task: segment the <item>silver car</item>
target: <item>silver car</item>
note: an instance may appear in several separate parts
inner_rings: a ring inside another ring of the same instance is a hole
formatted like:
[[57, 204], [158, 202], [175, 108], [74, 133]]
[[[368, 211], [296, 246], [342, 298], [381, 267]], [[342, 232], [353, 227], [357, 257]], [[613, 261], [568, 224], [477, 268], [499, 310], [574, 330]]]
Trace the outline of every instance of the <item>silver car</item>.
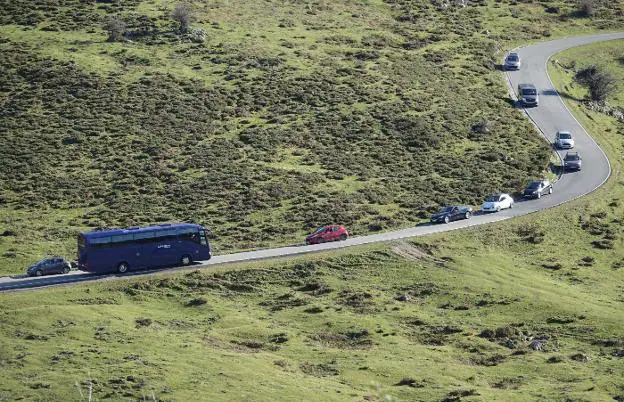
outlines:
[[555, 142], [555, 146], [559, 149], [570, 149], [574, 148], [575, 144], [574, 140], [570, 132], [568, 131], [560, 131], [556, 133]]
[[504, 65], [504, 69], [507, 70], [519, 70], [521, 66], [521, 62], [520, 57], [518, 53], [512, 52], [507, 55], [505, 59]]

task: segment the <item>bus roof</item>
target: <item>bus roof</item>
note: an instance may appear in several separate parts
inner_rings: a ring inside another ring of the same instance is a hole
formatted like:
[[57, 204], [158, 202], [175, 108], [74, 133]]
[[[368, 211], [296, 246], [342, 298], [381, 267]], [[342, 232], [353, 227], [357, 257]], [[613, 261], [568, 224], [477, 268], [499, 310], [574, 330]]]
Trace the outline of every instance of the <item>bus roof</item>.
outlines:
[[121, 228], [101, 230], [97, 230], [89, 232], [83, 232], [80, 234], [87, 239], [111, 236], [115, 235], [130, 234], [161, 230], [172, 229], [176, 229], [193, 228], [199, 230], [203, 228], [203, 226], [198, 224], [182, 223], [168, 223], [166, 224], [162, 224], [144, 227], [139, 227]]

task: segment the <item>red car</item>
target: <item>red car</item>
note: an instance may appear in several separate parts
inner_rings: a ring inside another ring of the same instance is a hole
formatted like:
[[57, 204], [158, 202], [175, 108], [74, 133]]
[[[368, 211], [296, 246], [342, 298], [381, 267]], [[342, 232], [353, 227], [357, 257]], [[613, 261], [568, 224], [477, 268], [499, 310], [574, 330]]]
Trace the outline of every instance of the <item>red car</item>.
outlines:
[[346, 240], [349, 236], [348, 232], [344, 226], [340, 225], [328, 225], [320, 228], [313, 233], [307, 236], [305, 240], [306, 245], [323, 243], [328, 242], [340, 240]]

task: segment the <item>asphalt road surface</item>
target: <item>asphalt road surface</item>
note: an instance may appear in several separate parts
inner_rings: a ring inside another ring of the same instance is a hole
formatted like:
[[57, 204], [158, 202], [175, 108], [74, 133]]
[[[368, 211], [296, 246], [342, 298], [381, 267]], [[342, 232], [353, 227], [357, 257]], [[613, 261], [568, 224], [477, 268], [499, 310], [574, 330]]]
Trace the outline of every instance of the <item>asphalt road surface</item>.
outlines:
[[[538, 107], [523, 110], [534, 123], [548, 141], [552, 143], [558, 130], [568, 130], [572, 132], [576, 143], [575, 150], [580, 152], [583, 158], [583, 170], [572, 173], [564, 173], [554, 185], [554, 193], [538, 200], [522, 201], [518, 200], [513, 209], [485, 215], [479, 213], [471, 219], [436, 225], [426, 224], [402, 230], [350, 238], [346, 241], [306, 246], [293, 246], [214, 256], [211, 260], [197, 264], [196, 268], [208, 267], [212, 265], [297, 255], [372, 243], [394, 240], [452, 230], [499, 221], [553, 207], [582, 196], [591, 192], [603, 184], [611, 174], [610, 164], [604, 153], [567, 109], [548, 77], [546, 63], [552, 55], [565, 49], [598, 41], [624, 39], [624, 32], [575, 37], [540, 43], [516, 49], [523, 61], [520, 71], [505, 72], [512, 93], [519, 83], [533, 83], [540, 92], [540, 103]], [[92, 274], [80, 271], [73, 271], [66, 275], [31, 278], [21, 275], [9, 277], [0, 277], [0, 291], [38, 288], [42, 287], [98, 280], [113, 280], [117, 278], [152, 274], [161, 270], [150, 270], [122, 274]]]

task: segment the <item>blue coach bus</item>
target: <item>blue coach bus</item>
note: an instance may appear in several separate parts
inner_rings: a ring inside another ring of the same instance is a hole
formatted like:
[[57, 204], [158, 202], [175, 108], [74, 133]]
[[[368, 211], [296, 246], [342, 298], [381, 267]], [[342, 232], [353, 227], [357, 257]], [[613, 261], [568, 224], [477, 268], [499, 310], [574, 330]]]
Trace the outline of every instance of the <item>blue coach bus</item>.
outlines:
[[195, 261], [209, 260], [211, 256], [210, 246], [207, 239], [207, 231], [201, 225], [193, 224], [163, 224], [141, 228], [137, 227], [87, 232], [78, 235], [78, 264], [80, 269], [89, 272], [115, 272], [123, 273], [132, 270], [180, 265], [188, 265]]

